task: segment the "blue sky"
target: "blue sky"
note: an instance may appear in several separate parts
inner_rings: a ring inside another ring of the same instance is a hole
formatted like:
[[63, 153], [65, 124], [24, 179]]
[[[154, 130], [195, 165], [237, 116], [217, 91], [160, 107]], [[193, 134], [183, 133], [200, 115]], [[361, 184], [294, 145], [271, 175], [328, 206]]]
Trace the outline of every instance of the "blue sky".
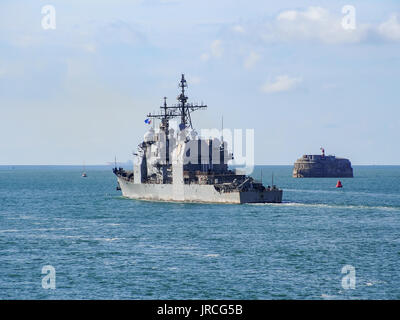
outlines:
[[[322, 145], [328, 154], [347, 157], [355, 164], [400, 164], [399, 132], [400, 124], [399, 98], [400, 62], [400, 1], [394, 1], [241, 1], [148, 0], [86, 1], [64, 0], [30, 1], [2, 0], [0, 6], [0, 164], [103, 164], [114, 159], [115, 154], [120, 161], [128, 161], [147, 128], [143, 121], [147, 113], [157, 109], [166, 95], [173, 104], [178, 92], [177, 83], [181, 73], [185, 73], [189, 84], [188, 94], [191, 101], [205, 102], [210, 108], [193, 115], [195, 128], [219, 128], [222, 114], [226, 128], [255, 128], [255, 159], [257, 164], [291, 164], [304, 153], [318, 153]], [[341, 27], [342, 7], [349, 4], [356, 8], [356, 30], [346, 30]], [[56, 11], [56, 30], [42, 29], [42, 6], [52, 4]]]

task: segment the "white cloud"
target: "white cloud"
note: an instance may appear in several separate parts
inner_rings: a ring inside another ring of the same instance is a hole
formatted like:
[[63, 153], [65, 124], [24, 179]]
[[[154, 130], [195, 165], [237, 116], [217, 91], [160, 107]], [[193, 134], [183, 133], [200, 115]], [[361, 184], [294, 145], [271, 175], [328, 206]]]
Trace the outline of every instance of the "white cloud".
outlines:
[[221, 40], [214, 40], [211, 45], [211, 53], [214, 57], [218, 58], [222, 57], [223, 52], [223, 48], [221, 44]]
[[215, 40], [211, 43], [210, 48], [210, 53], [204, 53], [200, 56], [201, 60], [206, 61], [207, 61], [212, 57], [217, 58], [221, 58], [223, 54], [222, 40]]
[[88, 44], [84, 44], [83, 47], [84, 51], [91, 53], [92, 53], [96, 52], [96, 48], [95, 44], [91, 43], [86, 43]]
[[335, 83], [326, 83], [322, 85], [322, 88], [328, 90], [333, 89], [337, 89], [339, 86], [339, 84]]
[[204, 61], [208, 61], [210, 59], [210, 55], [207, 53], [203, 53], [200, 57], [201, 60]]
[[297, 11], [293, 10], [288, 10], [290, 11], [285, 11], [278, 15], [277, 20], [290, 20], [292, 21], [296, 19], [297, 15]]
[[302, 82], [302, 78], [291, 77], [287, 75], [281, 75], [276, 77], [274, 81], [270, 81], [265, 83], [261, 88], [262, 92], [268, 93], [283, 92], [291, 90], [297, 86], [298, 84]]
[[400, 14], [393, 13], [388, 20], [375, 23], [366, 23], [363, 19], [359, 17], [356, 10], [354, 17], [355, 29], [346, 27], [343, 22], [349, 23], [352, 16], [346, 11], [344, 13], [339, 6], [336, 11], [331, 11], [326, 8], [318, 6], [311, 6], [297, 9], [290, 9], [280, 12], [275, 16], [261, 23], [254, 19], [254, 22], [240, 23], [229, 25], [231, 31], [228, 35], [237, 34], [245, 34], [247, 37], [240, 37], [240, 41], [249, 41], [253, 44], [262, 40], [268, 43], [318, 43], [330, 45], [353, 44], [371, 42], [376, 43], [382, 41], [400, 41]]
[[244, 63], [244, 67], [247, 69], [250, 69], [255, 66], [255, 64], [259, 61], [261, 57], [257, 53], [253, 52], [251, 52], [245, 59]]
[[236, 32], [241, 34], [245, 33], [245, 30], [243, 26], [239, 25], [234, 25], [236, 26], [233, 26], [232, 30]]
[[268, 26], [263, 38], [267, 40], [305, 41], [316, 41], [328, 44], [351, 43], [356, 43], [366, 39], [368, 35], [369, 27], [365, 25], [357, 24], [356, 30], [348, 30], [343, 28], [342, 23], [343, 16], [339, 14], [332, 14], [327, 9], [320, 7], [308, 7], [307, 9], [299, 10], [291, 10], [285, 11], [279, 14], [273, 23]]
[[400, 22], [399, 24], [398, 18], [396, 14], [392, 14], [388, 20], [379, 25], [378, 30], [379, 34], [384, 38], [388, 40], [399, 41], [400, 39]]
[[306, 10], [300, 11], [293, 10], [285, 11], [278, 15], [277, 20], [282, 20], [280, 21], [286, 20], [293, 21], [298, 20], [319, 21], [326, 19], [330, 16], [327, 10], [323, 8], [319, 7], [310, 7]]
[[138, 25], [120, 20], [114, 20], [103, 22], [94, 20], [90, 21], [77, 22], [65, 23], [65, 28], [57, 28], [57, 30], [46, 30], [31, 28], [25, 28], [21, 30], [14, 30], [7, 32], [5, 38], [0, 32], [0, 37], [14, 46], [25, 48], [36, 47], [48, 45], [61, 48], [72, 48], [82, 50], [88, 52], [94, 52], [101, 49], [104, 46], [112, 46], [118, 44], [123, 44], [133, 46], [147, 44], [147, 39]]

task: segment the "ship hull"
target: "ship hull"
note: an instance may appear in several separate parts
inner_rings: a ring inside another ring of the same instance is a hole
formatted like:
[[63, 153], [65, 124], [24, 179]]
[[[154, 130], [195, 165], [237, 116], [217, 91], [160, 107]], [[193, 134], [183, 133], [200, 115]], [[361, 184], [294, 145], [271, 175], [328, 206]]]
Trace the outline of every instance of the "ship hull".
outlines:
[[136, 184], [118, 176], [118, 180], [123, 196], [132, 199], [148, 200], [152, 201], [183, 202], [212, 203], [230, 203], [234, 204], [253, 203], [282, 203], [282, 190], [258, 191], [250, 191], [218, 192], [213, 185], [206, 185], [190, 184], [180, 186], [179, 190], [175, 189], [173, 184]]

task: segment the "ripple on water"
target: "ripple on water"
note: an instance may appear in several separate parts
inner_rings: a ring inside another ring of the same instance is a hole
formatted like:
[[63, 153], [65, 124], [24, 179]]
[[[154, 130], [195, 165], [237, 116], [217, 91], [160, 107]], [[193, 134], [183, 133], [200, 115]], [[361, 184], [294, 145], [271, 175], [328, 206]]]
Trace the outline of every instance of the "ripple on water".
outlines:
[[[0, 289], [0, 298], [17, 299], [102, 299], [117, 298], [126, 299], [163, 298], [167, 299], [220, 298], [242, 299], [398, 299], [400, 283], [398, 260], [400, 253], [400, 187], [394, 178], [400, 176], [400, 167], [381, 169], [371, 168], [357, 169], [355, 179], [345, 182], [345, 191], [332, 190], [332, 180], [304, 180], [291, 178], [291, 167], [274, 168], [264, 167], [264, 172], [274, 170], [274, 176], [284, 190], [284, 204], [213, 205], [173, 203], [154, 203], [146, 201], [134, 201], [123, 198], [115, 191], [115, 178], [109, 169], [93, 169], [86, 180], [80, 178], [80, 168], [59, 169], [27, 169], [23, 171], [1, 172], [5, 179], [0, 180], [0, 203]], [[50, 264], [57, 269], [57, 291], [45, 295], [41, 286], [41, 267]], [[342, 267], [349, 264], [356, 268], [357, 290], [346, 291], [341, 289]], [[367, 192], [372, 184], [377, 192]]]

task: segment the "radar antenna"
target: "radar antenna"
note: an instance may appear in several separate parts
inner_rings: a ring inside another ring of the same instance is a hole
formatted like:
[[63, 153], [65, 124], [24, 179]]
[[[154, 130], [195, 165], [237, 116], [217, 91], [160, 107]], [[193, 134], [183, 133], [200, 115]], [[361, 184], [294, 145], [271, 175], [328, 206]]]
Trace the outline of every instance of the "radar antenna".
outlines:
[[200, 105], [191, 103], [187, 103], [188, 98], [185, 94], [185, 89], [188, 85], [183, 73], [179, 85], [181, 92], [177, 99], [179, 102], [177, 105], [167, 106], [166, 102], [166, 98], [164, 98], [164, 106], [159, 107], [164, 110], [163, 114], [148, 114], [148, 118], [156, 118], [162, 120], [162, 127], [168, 131], [168, 127], [169, 119], [174, 118], [181, 117], [180, 129], [182, 130], [189, 126], [193, 128], [191, 117], [190, 113], [199, 109], [206, 109], [208, 105]]

